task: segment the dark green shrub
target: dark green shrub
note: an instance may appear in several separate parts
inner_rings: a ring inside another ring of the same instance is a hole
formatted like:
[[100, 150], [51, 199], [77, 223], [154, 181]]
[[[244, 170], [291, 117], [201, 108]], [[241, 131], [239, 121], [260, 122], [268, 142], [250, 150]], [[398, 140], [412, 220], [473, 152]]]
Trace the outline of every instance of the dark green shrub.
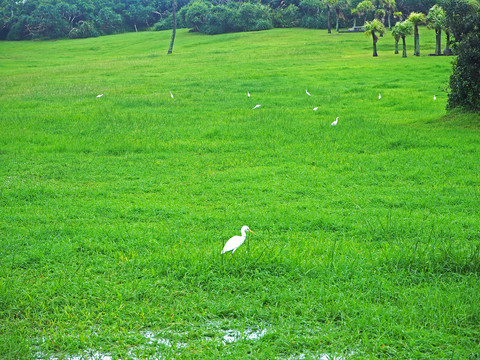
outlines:
[[279, 8], [274, 11], [272, 20], [274, 28], [287, 28], [299, 26], [300, 21], [299, 20], [299, 9], [295, 4], [291, 4], [285, 8]]
[[480, 32], [471, 32], [463, 36], [462, 41], [457, 45], [458, 56], [453, 65], [453, 71], [450, 77], [450, 91], [448, 101], [448, 108], [462, 107], [466, 109], [476, 111], [480, 110]]

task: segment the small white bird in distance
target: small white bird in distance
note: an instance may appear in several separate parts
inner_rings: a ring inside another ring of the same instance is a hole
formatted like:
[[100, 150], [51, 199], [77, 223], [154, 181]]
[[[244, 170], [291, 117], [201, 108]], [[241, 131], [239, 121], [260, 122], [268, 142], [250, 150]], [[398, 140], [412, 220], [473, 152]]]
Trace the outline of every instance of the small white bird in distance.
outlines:
[[436, 96], [434, 94], [433, 98], [435, 102], [436, 99]]
[[103, 96], [103, 95], [104, 94], [100, 94], [95, 97], [99, 98]]
[[381, 94], [379, 92], [379, 96], [378, 97], [380, 101], [381, 98]]
[[307, 91], [309, 90], [305, 89], [307, 95], [310, 96], [312, 95]]
[[336, 126], [338, 122], [339, 118], [338, 116], [335, 121], [331, 123], [331, 126]]
[[251, 109], [253, 110], [258, 108], [262, 106], [258, 104], [256, 105]]
[[170, 90], [170, 95], [173, 100], [174, 97], [171, 91]]
[[318, 109], [318, 107], [316, 107], [312, 109], [314, 110], [312, 111], [317, 111]]
[[250, 94], [247, 90], [247, 96], [250, 97]]
[[221, 253], [222, 254], [226, 253], [224, 252], [232, 251], [232, 255], [236, 250], [237, 248], [241, 246], [244, 242], [246, 238], [246, 230], [255, 234], [252, 230], [250, 230], [248, 226], [243, 226], [241, 229], [241, 236], [236, 235], [229, 239], [225, 245]]

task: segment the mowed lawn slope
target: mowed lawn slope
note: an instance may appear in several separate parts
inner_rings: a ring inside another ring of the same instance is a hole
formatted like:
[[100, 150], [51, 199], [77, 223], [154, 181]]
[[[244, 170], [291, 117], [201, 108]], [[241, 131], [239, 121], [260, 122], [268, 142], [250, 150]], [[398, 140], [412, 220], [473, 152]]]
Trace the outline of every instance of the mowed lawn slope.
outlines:
[[[480, 215], [479, 182], [480, 166], [478, 116], [446, 115], [446, 90], [453, 57], [427, 57], [434, 48], [434, 32], [421, 28], [421, 57], [413, 57], [413, 38], [408, 38], [408, 59], [393, 54], [394, 40], [388, 33], [378, 41], [379, 58], [372, 58], [372, 42], [362, 34], [327, 34], [325, 30], [279, 29], [262, 32], [209, 36], [178, 31], [173, 55], [166, 55], [171, 32], [134, 33], [89, 39], [40, 42], [0, 42], [0, 352], [4, 358], [64, 359], [142, 359], [187, 358], [324, 359], [335, 356], [342, 359], [473, 359], [480, 356]], [[229, 237], [239, 234], [243, 224], [255, 231], [233, 255], [219, 253]], [[339, 116], [338, 126], [329, 126]]]

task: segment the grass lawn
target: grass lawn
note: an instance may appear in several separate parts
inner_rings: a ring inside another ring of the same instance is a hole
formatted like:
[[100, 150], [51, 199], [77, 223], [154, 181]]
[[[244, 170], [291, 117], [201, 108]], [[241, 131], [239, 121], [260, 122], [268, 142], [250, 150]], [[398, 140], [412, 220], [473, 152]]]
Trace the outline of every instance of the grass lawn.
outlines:
[[[378, 41], [379, 58], [372, 58], [372, 41], [361, 34], [327, 34], [326, 30], [278, 29], [261, 32], [207, 36], [178, 30], [173, 55], [166, 56], [171, 32], [134, 33], [89, 39], [36, 42], [0, 42], [0, 356], [9, 359], [329, 359], [478, 359], [480, 355], [480, 116], [445, 112], [452, 57], [426, 56], [434, 50], [435, 32], [422, 28], [420, 35], [422, 57], [413, 57], [413, 37], [408, 38], [408, 58], [393, 54], [394, 39], [388, 34]], [[219, 255], [226, 241], [246, 224], [254, 231], [234, 254]], [[338, 126], [329, 126], [338, 117]]]

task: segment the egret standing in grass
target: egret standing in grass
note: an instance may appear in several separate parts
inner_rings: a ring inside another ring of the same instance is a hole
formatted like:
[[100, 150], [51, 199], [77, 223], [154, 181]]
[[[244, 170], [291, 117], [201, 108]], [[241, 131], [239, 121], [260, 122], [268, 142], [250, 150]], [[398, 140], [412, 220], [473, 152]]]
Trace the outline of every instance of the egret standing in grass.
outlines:
[[433, 98], [434, 102], [436, 100], [436, 96], [434, 94]]
[[316, 107], [312, 109], [314, 110], [312, 111], [317, 111], [318, 109], [318, 107]]
[[309, 90], [305, 89], [307, 95], [310, 96], [312, 95], [307, 91]]
[[338, 122], [339, 118], [338, 116], [335, 121], [331, 123], [331, 126], [336, 126]]
[[246, 231], [248, 231], [254, 233], [252, 230], [250, 230], [248, 226], [243, 226], [241, 229], [241, 236], [236, 235], [229, 239], [225, 245], [221, 253], [222, 254], [226, 253], [224, 252], [232, 251], [232, 255], [236, 250], [237, 248], [241, 246], [244, 242], [246, 238]]
[[381, 98], [381, 94], [379, 93], [378, 99], [380, 100]]
[[247, 92], [247, 96], [250, 97], [251, 96], [248, 90]]
[[258, 108], [262, 106], [259, 104], [255, 105], [252, 109], [253, 110]]
[[170, 95], [173, 100], [174, 97], [171, 91], [170, 90]]
[[103, 95], [104, 94], [100, 94], [95, 97], [99, 98], [103, 96]]

